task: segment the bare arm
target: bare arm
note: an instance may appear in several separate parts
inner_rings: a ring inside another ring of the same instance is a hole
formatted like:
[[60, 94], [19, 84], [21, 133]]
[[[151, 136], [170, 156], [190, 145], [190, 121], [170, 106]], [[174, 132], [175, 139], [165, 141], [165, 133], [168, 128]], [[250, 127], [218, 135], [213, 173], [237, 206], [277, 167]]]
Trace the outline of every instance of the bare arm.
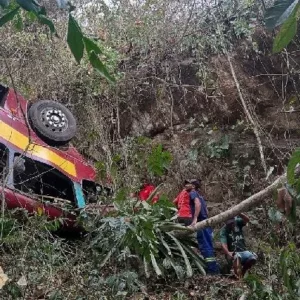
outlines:
[[173, 201], [174, 205], [178, 206], [178, 202], [179, 198], [178, 200], [179, 197], [175, 198]]
[[199, 198], [195, 198], [194, 203], [195, 201], [195, 210], [192, 223], [191, 226], [194, 226], [197, 222], [197, 220], [201, 210], [201, 203]]
[[225, 254], [228, 255], [229, 255], [228, 245], [225, 243], [220, 244], [222, 245], [222, 248]]
[[230, 258], [234, 257], [233, 256], [233, 252], [230, 252], [228, 249], [228, 245], [224, 243], [220, 244], [222, 245], [222, 248], [225, 254]]
[[232, 258], [233, 257], [233, 253], [229, 251], [228, 247], [227, 236], [225, 227], [223, 227], [220, 232], [220, 240], [223, 251], [228, 258]]

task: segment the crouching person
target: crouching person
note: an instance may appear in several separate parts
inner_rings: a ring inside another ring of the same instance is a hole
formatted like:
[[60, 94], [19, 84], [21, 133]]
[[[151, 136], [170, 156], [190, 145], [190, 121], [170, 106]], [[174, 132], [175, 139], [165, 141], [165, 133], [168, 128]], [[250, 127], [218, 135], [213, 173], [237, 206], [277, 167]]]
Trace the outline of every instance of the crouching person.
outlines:
[[247, 250], [244, 237], [243, 228], [249, 221], [249, 217], [242, 213], [234, 218], [228, 220], [222, 228], [220, 234], [220, 239], [222, 246], [222, 248], [226, 256], [226, 258], [231, 267], [233, 266], [234, 272], [239, 279], [243, 277], [247, 271], [256, 263], [257, 258], [256, 254]]

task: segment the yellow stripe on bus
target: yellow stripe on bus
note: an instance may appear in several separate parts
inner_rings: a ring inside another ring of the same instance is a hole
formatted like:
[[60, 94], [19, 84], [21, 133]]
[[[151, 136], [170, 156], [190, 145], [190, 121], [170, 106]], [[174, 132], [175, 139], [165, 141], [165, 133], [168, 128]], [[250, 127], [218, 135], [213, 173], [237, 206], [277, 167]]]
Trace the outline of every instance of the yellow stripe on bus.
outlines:
[[51, 162], [59, 168], [63, 170], [67, 173], [75, 177], [76, 177], [76, 170], [75, 165], [71, 162], [63, 158], [51, 150], [45, 147], [35, 144], [29, 144], [29, 138], [12, 127], [0, 120], [0, 137], [14, 145], [29, 154], [45, 160]]

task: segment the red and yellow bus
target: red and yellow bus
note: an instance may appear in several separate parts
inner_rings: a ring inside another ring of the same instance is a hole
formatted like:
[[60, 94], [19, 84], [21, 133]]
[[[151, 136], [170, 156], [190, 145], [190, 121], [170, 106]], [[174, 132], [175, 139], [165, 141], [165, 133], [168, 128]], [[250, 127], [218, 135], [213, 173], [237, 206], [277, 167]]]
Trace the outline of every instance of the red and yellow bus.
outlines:
[[0, 190], [5, 199], [7, 209], [21, 208], [26, 209], [29, 213], [38, 212], [45, 214], [51, 219], [59, 218], [64, 219], [64, 227], [74, 229], [78, 212], [96, 199], [100, 193], [109, 193], [110, 189], [95, 183], [96, 175], [95, 169], [89, 164], [69, 142], [76, 132], [76, 122], [70, 111], [60, 103], [53, 101], [38, 101], [31, 104], [12, 89], [0, 85], [0, 174], [2, 183]]

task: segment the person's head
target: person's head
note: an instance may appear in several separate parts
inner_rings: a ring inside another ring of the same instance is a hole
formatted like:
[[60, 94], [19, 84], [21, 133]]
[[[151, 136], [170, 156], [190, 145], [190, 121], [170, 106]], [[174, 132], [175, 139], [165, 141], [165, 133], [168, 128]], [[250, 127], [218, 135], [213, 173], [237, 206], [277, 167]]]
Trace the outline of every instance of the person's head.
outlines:
[[189, 192], [190, 191], [194, 188], [194, 187], [189, 180], [185, 180], [184, 185], [185, 190]]
[[141, 188], [148, 184], [150, 184], [150, 179], [148, 175], [146, 174], [145, 174], [141, 176], [140, 180]]
[[185, 183], [185, 188], [188, 192], [192, 190], [197, 190], [200, 186], [200, 182], [198, 180], [192, 179], [187, 179], [186, 181], [185, 179], [184, 185]]
[[199, 190], [201, 185], [201, 181], [196, 179], [187, 179], [189, 180], [185, 180], [185, 189], [188, 191], [195, 190]]
[[196, 190], [199, 190], [201, 187], [201, 180], [199, 179], [191, 179], [191, 183], [194, 185]]
[[235, 225], [235, 218], [232, 218], [228, 219], [225, 223], [226, 227], [229, 229], [233, 229]]

